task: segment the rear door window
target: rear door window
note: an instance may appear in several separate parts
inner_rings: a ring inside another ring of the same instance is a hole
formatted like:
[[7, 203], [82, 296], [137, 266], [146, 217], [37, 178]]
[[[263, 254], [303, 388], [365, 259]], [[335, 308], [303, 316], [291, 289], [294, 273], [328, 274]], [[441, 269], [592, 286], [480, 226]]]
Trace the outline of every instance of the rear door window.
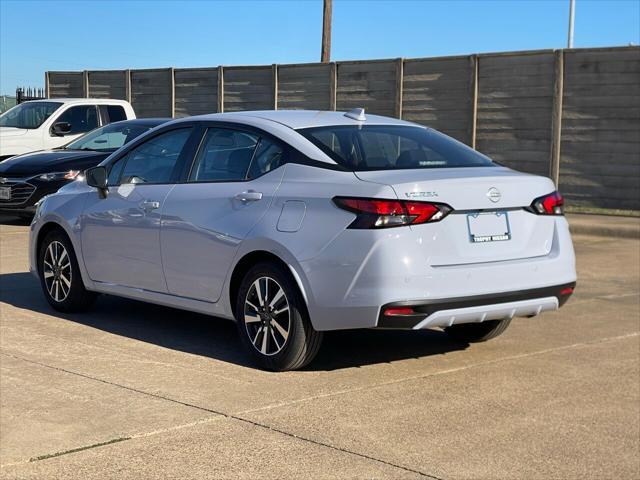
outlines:
[[128, 119], [127, 118], [125, 111], [123, 107], [119, 105], [107, 105], [106, 108], [108, 116], [109, 123], [120, 121]]
[[223, 128], [209, 128], [207, 132], [197, 155], [190, 175], [189, 180], [195, 182], [216, 182], [245, 180], [258, 140], [257, 136], [249, 133]]
[[287, 152], [281, 145], [263, 137], [261, 139], [253, 157], [249, 171], [248, 178], [253, 179], [270, 172], [286, 162], [286, 156]]

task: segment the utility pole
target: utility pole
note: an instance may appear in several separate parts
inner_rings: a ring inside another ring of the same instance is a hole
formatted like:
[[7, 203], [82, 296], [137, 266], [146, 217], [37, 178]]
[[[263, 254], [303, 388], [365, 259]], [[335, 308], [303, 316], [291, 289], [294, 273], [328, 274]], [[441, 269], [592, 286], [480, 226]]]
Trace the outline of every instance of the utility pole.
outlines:
[[332, 0], [324, 0], [323, 13], [323, 27], [322, 34], [321, 57], [321, 63], [327, 63], [330, 61], [331, 39], [332, 6]]
[[573, 48], [574, 28], [575, 5], [575, 0], [569, 0], [570, 4], [569, 19], [568, 42], [568, 47], [569, 49]]

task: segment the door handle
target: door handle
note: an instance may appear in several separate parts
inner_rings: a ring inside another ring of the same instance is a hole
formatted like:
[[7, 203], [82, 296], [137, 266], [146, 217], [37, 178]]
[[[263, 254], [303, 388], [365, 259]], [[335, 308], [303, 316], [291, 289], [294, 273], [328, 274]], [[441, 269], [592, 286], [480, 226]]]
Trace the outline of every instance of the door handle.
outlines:
[[258, 201], [262, 199], [263, 195], [261, 192], [258, 192], [251, 190], [247, 191], [246, 191], [239, 193], [238, 193], [233, 197], [237, 200], [244, 202]]
[[142, 201], [139, 205], [140, 208], [146, 212], [160, 208], [160, 202], [154, 201]]

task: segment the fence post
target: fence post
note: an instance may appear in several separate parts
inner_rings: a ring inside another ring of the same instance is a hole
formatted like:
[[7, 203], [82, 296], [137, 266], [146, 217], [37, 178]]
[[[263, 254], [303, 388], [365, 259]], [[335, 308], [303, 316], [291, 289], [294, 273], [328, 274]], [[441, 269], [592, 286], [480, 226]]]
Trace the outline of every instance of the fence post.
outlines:
[[278, 65], [273, 63], [272, 68], [272, 78], [273, 88], [274, 110], [278, 110]]
[[132, 88], [131, 75], [131, 71], [128, 69], [124, 71], [125, 77], [125, 95], [126, 99], [130, 104], [132, 101]]
[[474, 54], [469, 56], [470, 68], [469, 92], [471, 116], [469, 127], [469, 144], [474, 150], [476, 147], [477, 116], [478, 91], [479, 87], [478, 77], [479, 79], [479, 59], [478, 55]]
[[89, 82], [88, 71], [84, 69], [83, 74], [83, 90], [84, 98], [89, 98]]
[[224, 113], [224, 70], [222, 64], [218, 68], [218, 107], [217, 109], [219, 113]]
[[403, 94], [403, 65], [404, 61], [403, 58], [398, 58], [396, 61], [396, 89], [395, 110], [395, 114], [397, 118], [401, 119], [403, 111], [402, 112]]
[[337, 65], [335, 62], [331, 62], [330, 65], [330, 110], [335, 111], [337, 108]]
[[550, 177], [558, 187], [559, 182], [561, 147], [561, 127], [562, 121], [563, 99], [564, 67], [564, 50], [554, 50], [554, 82], [553, 105], [551, 124], [552, 131], [551, 134], [551, 144], [549, 173]]
[[175, 100], [176, 95], [175, 94], [175, 68], [171, 66], [170, 71], [171, 95], [171, 117], [175, 119], [175, 113], [176, 109]]

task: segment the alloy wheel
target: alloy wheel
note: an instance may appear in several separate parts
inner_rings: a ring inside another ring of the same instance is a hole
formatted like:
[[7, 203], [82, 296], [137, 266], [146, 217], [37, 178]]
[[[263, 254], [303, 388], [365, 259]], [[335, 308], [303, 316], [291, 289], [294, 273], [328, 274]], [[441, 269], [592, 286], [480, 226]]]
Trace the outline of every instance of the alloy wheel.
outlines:
[[43, 265], [43, 275], [45, 284], [50, 297], [57, 302], [63, 302], [67, 297], [71, 289], [72, 276], [71, 261], [67, 251], [63, 244], [58, 241], [53, 241], [48, 246], [44, 256]]
[[247, 333], [252, 344], [261, 354], [269, 356], [279, 353], [285, 346], [290, 333], [291, 325], [291, 314], [287, 297], [281, 285], [273, 278], [264, 276], [257, 279], [253, 282], [246, 295], [244, 307], [244, 320]]

